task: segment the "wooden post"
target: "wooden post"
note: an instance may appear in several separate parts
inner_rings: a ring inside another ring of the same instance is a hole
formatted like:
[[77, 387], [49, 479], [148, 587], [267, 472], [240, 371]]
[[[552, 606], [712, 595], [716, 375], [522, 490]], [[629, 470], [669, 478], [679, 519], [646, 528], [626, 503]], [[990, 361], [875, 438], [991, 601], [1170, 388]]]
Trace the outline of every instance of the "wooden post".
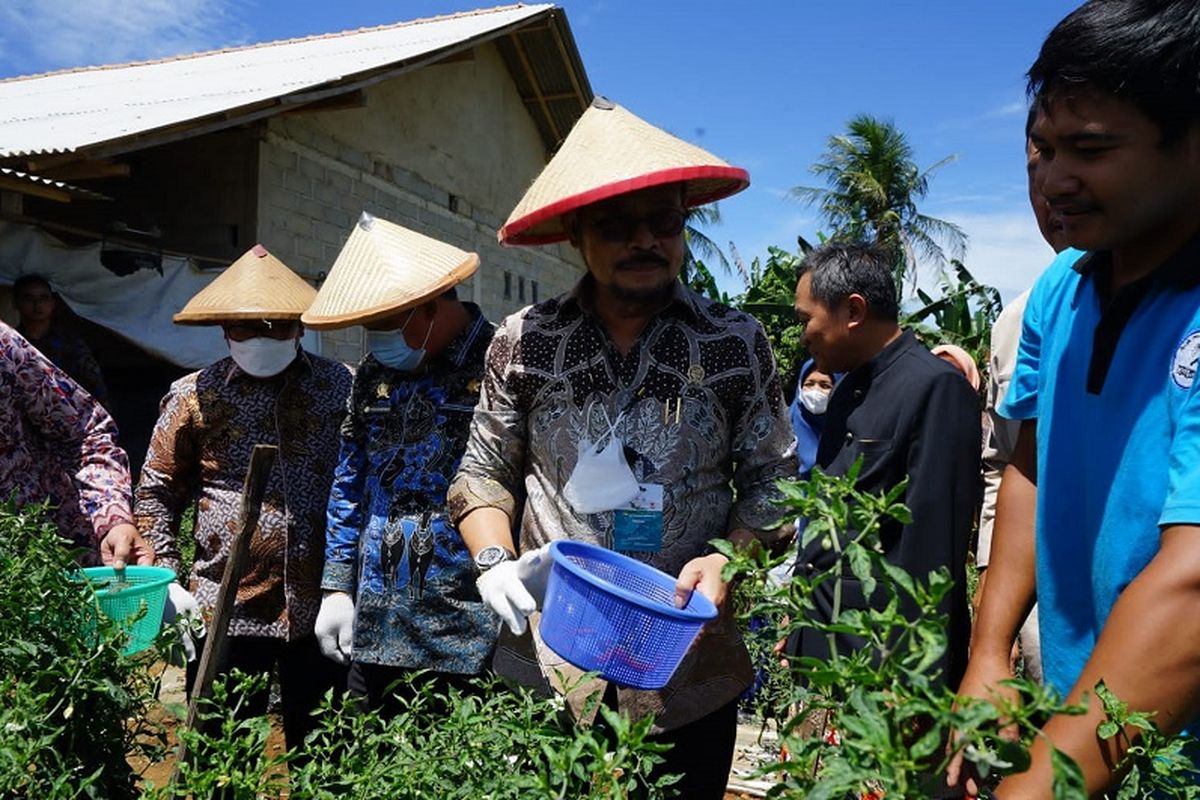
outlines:
[[[196, 679], [192, 689], [185, 729], [195, 728], [199, 704], [209, 693], [224, 646], [230, 618], [253, 534], [257, 526], [266, 485], [278, 451], [278, 446], [259, 444], [253, 448], [243, 487], [240, 523], [238, 531], [230, 546], [230, 550], [207, 633]], [[186, 744], [181, 740], [177, 748], [175, 768], [170, 781], [173, 786], [177, 782], [181, 767], [187, 757]]]

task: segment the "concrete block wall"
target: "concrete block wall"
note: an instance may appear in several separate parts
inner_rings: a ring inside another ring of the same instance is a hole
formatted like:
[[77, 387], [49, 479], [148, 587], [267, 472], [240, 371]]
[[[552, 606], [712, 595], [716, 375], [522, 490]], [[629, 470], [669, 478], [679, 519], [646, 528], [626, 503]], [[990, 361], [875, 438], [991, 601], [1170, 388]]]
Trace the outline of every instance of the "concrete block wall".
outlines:
[[[394, 164], [372, 159], [369, 170], [355, 165], [351, 154], [327, 155], [334, 143], [322, 142], [323, 148], [268, 130], [261, 147], [258, 239], [295, 271], [319, 284], [334, 262], [355, 221], [365, 211], [480, 255], [481, 263], [478, 273], [459, 287], [460, 297], [476, 302], [493, 322], [532, 302], [535, 282], [539, 299], [546, 299], [569, 289], [583, 272], [576, 252], [567, 245], [526, 248], [500, 247], [495, 236], [504, 219], [498, 212], [480, 208], [422, 180], [418, 174]], [[353, 364], [364, 353], [360, 327], [321, 333], [321, 354]], [[524, 302], [519, 290], [524, 281]]]
[[[497, 244], [497, 231], [545, 160], [545, 149], [494, 48], [482, 48], [476, 60], [427, 67], [368, 88], [365, 108], [274, 117], [266, 125], [259, 143], [258, 238], [293, 269], [318, 283], [330, 268], [360, 213], [366, 211], [480, 255], [480, 271], [459, 287], [460, 297], [477, 302], [493, 322], [532, 302], [535, 282], [539, 301], [568, 290], [585, 270], [581, 258], [569, 245], [510, 248]], [[322, 333], [322, 353], [346, 361], [356, 361], [364, 350], [361, 328]]]

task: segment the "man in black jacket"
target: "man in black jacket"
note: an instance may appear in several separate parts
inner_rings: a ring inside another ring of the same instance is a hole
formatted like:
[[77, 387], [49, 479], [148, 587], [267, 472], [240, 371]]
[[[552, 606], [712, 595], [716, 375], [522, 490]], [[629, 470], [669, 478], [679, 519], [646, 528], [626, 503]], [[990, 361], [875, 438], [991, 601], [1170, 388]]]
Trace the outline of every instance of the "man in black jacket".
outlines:
[[[907, 477], [909, 481], [903, 500], [912, 513], [911, 523], [887, 522], [880, 533], [886, 558], [922, 581], [934, 569], [947, 567], [955, 584], [941, 611], [948, 615], [948, 650], [934, 666], [946, 684], [956, 686], [965, 668], [969, 630], [965, 564], [980, 487], [981, 418], [979, 400], [964, 377], [899, 327], [897, 296], [888, 255], [876, 247], [833, 242], [809, 253], [800, 270], [794, 307], [804, 328], [803, 341], [823, 373], [846, 372], [830, 399], [815, 463], [826, 475], [844, 475], [860, 456], [864, 462], [856, 486], [872, 493], [885, 493]], [[888, 598], [880, 588], [868, 599], [856, 579], [842, 577], [841, 609], [882, 607]], [[836, 556], [818, 540], [802, 549], [796, 572], [812, 575], [830, 568]], [[791, 651], [821, 659], [829, 656], [826, 634], [806, 627], [793, 641]], [[834, 581], [826, 581], [816, 592], [817, 615], [825, 622], [832, 616]], [[844, 653], [861, 646], [861, 641], [840, 636], [839, 651]], [[917, 615], [915, 606], [902, 602], [901, 607], [911, 619]]]

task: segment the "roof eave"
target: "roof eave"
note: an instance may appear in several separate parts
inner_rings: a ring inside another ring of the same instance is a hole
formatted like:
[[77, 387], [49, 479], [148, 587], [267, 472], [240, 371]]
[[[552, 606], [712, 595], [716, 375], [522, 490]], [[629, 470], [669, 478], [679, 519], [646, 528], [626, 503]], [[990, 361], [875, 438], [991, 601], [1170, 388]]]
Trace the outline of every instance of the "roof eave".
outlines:
[[[41, 170], [80, 160], [116, 156], [248, 124], [313, 103], [356, 91], [468, 51], [482, 44], [518, 35], [522, 29], [549, 26], [561, 43], [562, 67], [578, 90], [578, 117], [591, 101], [591, 87], [562, 9], [553, 7], [532, 16], [437, 49], [375, 69], [351, 75], [293, 93], [287, 94], [126, 136], [81, 145], [69, 150], [41, 151], [23, 151], [0, 155], [0, 166], [15, 167], [34, 158]], [[553, 150], [559, 142], [546, 133], [544, 121], [538, 125], [548, 150]]]

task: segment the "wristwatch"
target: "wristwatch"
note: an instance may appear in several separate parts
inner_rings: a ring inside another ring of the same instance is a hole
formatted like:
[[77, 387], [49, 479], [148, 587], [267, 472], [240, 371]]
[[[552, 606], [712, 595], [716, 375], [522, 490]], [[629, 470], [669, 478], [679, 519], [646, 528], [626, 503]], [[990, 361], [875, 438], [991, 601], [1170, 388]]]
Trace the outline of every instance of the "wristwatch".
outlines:
[[498, 565], [505, 562], [515, 560], [516, 556], [511, 550], [501, 545], [489, 545], [480, 550], [474, 557], [475, 566], [481, 574]]

